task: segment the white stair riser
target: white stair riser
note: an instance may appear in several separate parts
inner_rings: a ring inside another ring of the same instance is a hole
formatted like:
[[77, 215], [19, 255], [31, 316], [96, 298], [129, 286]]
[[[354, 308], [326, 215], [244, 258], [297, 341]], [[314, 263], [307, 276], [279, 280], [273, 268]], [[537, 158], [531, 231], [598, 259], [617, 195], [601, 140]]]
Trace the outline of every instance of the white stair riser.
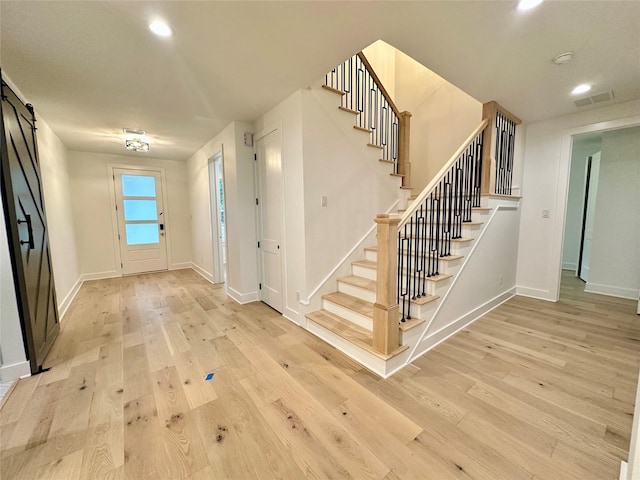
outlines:
[[349, 321], [368, 330], [372, 331], [372, 319], [340, 305], [334, 303], [323, 298], [323, 307], [324, 309]]
[[377, 262], [377, 251], [367, 250], [365, 250], [365, 260]]
[[377, 273], [375, 269], [364, 267], [357, 265], [352, 265], [352, 275], [359, 276], [368, 279], [372, 280], [376, 280]]
[[414, 345], [418, 340], [423, 329], [423, 324], [413, 328], [407, 331], [400, 330], [400, 344], [403, 345], [409, 344]]
[[338, 281], [338, 291], [355, 297], [368, 302], [375, 303], [376, 299], [376, 292], [351, 284], [340, 281]]

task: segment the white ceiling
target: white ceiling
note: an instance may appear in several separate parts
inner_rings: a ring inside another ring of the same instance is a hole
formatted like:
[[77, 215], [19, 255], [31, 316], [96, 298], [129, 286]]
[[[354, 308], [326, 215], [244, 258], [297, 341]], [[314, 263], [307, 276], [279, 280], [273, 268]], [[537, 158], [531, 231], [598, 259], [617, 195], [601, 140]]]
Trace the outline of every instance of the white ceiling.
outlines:
[[[480, 101], [496, 100], [527, 123], [577, 111], [568, 92], [579, 82], [593, 83], [595, 91], [614, 89], [616, 103], [640, 98], [640, 1], [547, 1], [531, 12], [518, 12], [513, 1], [379, 2], [320, 2], [53, 1], [0, 1], [0, 66], [70, 150], [126, 154], [120, 136], [123, 127], [143, 129], [154, 139], [150, 156], [184, 161], [232, 120], [252, 121], [295, 91], [316, 81], [335, 65], [379, 38], [403, 51]], [[170, 39], [155, 37], [146, 27], [152, 18], [162, 18], [170, 23], [176, 34]], [[572, 63], [562, 66], [552, 65], [551, 58], [570, 49], [576, 53]]]

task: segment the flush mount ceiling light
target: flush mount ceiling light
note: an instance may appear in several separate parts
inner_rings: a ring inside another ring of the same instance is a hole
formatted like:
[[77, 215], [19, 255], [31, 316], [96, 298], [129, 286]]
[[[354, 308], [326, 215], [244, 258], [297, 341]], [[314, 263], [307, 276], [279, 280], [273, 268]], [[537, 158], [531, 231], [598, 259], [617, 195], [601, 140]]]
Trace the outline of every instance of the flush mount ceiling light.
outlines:
[[577, 86], [571, 91], [571, 94], [576, 95], [582, 94], [587, 92], [591, 90], [592, 86], [588, 84], [581, 84]]
[[519, 0], [518, 2], [517, 9], [521, 11], [524, 11], [532, 9], [536, 7], [541, 4], [544, 0]]
[[150, 147], [149, 141], [145, 136], [145, 131], [133, 129], [123, 128], [123, 131], [126, 136], [125, 139], [125, 149], [138, 152], [148, 152]]
[[166, 37], [171, 36], [173, 32], [170, 26], [164, 22], [158, 20], [153, 22], [149, 24], [149, 29], [155, 34], [159, 36]]
[[571, 61], [574, 54], [574, 53], [570, 51], [568, 52], [562, 53], [556, 56], [552, 59], [552, 63], [556, 64], [557, 65], [563, 65]]
[[149, 152], [149, 143], [143, 141], [139, 139], [126, 139], [125, 142], [125, 149], [140, 152]]

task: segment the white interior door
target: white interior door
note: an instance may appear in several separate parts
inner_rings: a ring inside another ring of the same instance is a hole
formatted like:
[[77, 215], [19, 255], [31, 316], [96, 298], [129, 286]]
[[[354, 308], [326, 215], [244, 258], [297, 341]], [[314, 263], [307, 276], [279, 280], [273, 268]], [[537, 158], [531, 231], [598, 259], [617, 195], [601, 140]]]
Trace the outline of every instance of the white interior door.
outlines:
[[280, 131], [276, 130], [257, 140], [256, 147], [258, 178], [258, 191], [259, 229], [258, 237], [259, 245], [259, 258], [261, 271], [260, 299], [278, 311], [282, 313], [283, 301], [281, 254], [282, 255], [281, 241], [283, 201], [281, 148]]
[[587, 163], [587, 169], [585, 190], [586, 194], [586, 205], [584, 217], [582, 250], [581, 254], [580, 277], [583, 281], [588, 282], [590, 267], [590, 259], [594, 228], [595, 211], [598, 183], [600, 159], [600, 152], [596, 152]]
[[123, 274], [133, 274], [167, 269], [167, 258], [165, 233], [166, 229], [163, 200], [161, 176], [160, 171], [114, 168], [113, 173], [119, 241]]
[[214, 283], [222, 283], [226, 282], [226, 234], [223, 166], [223, 159], [222, 152], [217, 152], [209, 161], [210, 203], [211, 201], [211, 217], [213, 241], [214, 273]]

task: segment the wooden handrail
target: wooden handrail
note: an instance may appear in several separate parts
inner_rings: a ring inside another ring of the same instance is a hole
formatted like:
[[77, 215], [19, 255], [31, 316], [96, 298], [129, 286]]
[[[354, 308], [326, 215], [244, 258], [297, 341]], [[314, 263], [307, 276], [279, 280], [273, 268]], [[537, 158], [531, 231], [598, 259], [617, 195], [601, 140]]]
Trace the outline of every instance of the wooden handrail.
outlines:
[[415, 211], [423, 202], [437, 185], [441, 178], [445, 175], [476, 136], [488, 126], [488, 120], [484, 119], [461, 145], [429, 183], [425, 188], [418, 196], [408, 207], [401, 217], [400, 226], [404, 225]]
[[385, 88], [383, 84], [375, 72], [373, 68], [366, 58], [363, 52], [359, 52], [357, 55], [363, 63], [365, 67], [384, 96], [389, 103], [396, 116], [400, 117], [400, 112], [399, 110], [393, 101], [390, 95]]

